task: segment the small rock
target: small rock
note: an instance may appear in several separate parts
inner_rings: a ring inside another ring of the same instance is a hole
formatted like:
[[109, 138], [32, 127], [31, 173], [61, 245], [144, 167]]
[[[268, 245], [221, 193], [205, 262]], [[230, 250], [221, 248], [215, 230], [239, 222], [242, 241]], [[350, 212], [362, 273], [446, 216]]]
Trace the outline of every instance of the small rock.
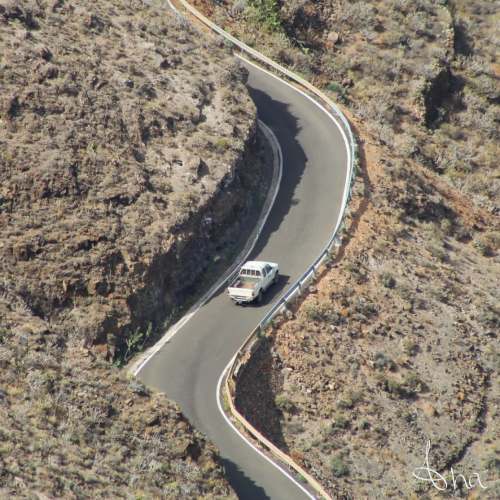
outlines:
[[316, 289], [314, 286], [309, 286], [308, 289], [310, 293], [316, 293], [317, 290]]
[[330, 32], [327, 36], [327, 40], [332, 43], [335, 44], [339, 41], [339, 35], [335, 32]]
[[432, 405], [428, 404], [427, 403], [424, 407], [424, 410], [426, 414], [430, 416], [434, 416], [436, 414], [436, 410], [435, 409]]
[[109, 351], [108, 350], [108, 345], [106, 344], [100, 344], [92, 346], [92, 353], [97, 357], [101, 359], [106, 360], [108, 356]]

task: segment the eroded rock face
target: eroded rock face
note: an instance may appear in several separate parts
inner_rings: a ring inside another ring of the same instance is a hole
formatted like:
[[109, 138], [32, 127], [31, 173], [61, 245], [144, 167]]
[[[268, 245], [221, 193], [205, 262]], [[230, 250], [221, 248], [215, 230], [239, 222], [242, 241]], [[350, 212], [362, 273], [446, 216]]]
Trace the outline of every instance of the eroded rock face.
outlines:
[[452, 74], [448, 63], [436, 64], [433, 70], [433, 76], [423, 83], [420, 94], [417, 94], [417, 101], [421, 108], [420, 113], [423, 123], [430, 125], [439, 117], [439, 109], [448, 96], [452, 78]]
[[2, 47], [0, 122], [0, 287], [22, 298], [30, 309], [50, 323], [52, 330], [84, 336], [89, 343], [110, 341], [114, 345], [139, 326], [160, 322], [193, 291], [193, 285], [206, 265], [210, 252], [234, 238], [250, 195], [260, 181], [263, 166], [253, 153], [256, 142], [256, 110], [243, 85], [247, 75], [228, 53], [214, 45], [200, 29], [163, 7], [146, 8], [87, 2], [72, 5], [60, 2], [51, 7], [22, 2], [0, 4]]

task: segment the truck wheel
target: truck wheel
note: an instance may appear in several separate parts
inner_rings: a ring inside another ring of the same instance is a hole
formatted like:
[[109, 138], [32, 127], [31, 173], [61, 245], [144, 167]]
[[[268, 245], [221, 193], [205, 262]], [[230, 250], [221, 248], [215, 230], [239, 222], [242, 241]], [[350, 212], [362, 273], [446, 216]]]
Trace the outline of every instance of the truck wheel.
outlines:
[[276, 283], [274, 284], [278, 283], [279, 279], [279, 274], [277, 270], [274, 278], [273, 283]]
[[259, 304], [262, 300], [262, 288], [259, 292], [257, 299], [257, 302], [259, 302]]

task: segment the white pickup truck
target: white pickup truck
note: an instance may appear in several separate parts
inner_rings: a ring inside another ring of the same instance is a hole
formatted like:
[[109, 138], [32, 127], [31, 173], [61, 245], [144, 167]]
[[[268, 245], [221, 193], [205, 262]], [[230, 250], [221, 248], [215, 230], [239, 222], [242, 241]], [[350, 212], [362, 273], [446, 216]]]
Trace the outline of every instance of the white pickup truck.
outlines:
[[278, 264], [269, 262], [257, 261], [249, 261], [241, 267], [237, 277], [230, 283], [227, 293], [230, 299], [234, 300], [238, 304], [245, 302], [250, 302], [254, 300], [261, 302], [263, 292], [273, 283], [278, 283], [279, 273]]

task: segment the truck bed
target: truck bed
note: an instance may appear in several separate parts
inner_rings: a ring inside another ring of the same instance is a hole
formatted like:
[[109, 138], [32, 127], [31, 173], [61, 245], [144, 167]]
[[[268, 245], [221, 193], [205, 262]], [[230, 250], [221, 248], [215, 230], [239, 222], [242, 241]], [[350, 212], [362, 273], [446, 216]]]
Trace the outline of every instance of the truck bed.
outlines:
[[253, 289], [258, 281], [258, 280], [253, 281], [248, 279], [242, 280], [243, 279], [238, 279], [235, 283], [231, 285], [231, 288], [248, 289]]

